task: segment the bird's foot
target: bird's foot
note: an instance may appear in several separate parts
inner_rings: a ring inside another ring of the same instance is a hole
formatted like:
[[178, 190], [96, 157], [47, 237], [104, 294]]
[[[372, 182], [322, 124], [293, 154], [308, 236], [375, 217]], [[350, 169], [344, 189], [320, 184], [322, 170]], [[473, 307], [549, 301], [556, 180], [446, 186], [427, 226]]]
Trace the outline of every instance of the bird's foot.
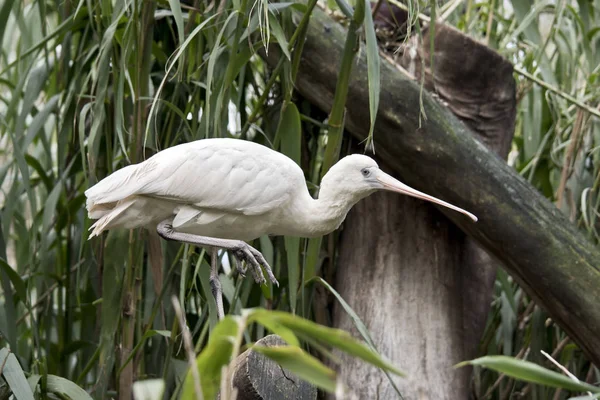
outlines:
[[260, 284], [266, 283], [266, 281], [261, 266], [264, 267], [271, 282], [279, 287], [279, 284], [272, 271], [271, 268], [261, 253], [251, 246], [244, 242], [240, 242], [239, 247], [232, 250], [232, 252], [236, 265], [236, 269], [244, 276], [247, 269], [242, 266], [242, 262], [245, 261], [249, 266], [255, 281]]

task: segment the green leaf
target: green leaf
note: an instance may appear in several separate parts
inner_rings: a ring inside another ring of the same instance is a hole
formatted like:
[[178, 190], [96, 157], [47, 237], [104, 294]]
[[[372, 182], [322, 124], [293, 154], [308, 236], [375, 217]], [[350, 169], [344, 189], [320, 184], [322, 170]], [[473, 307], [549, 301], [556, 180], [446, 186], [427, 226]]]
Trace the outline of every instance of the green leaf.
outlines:
[[5, 0], [2, 5], [0, 9], [0, 43], [3, 43], [4, 33], [7, 23], [14, 1], [15, 0]]
[[370, 5], [369, 0], [364, 0], [366, 3], [367, 12], [365, 12], [364, 25], [366, 37], [366, 47], [368, 74], [369, 103], [370, 117], [370, 127], [367, 142], [367, 148], [372, 147], [375, 123], [379, 105], [380, 91], [380, 64], [379, 49], [372, 16], [370, 9]]
[[[301, 151], [301, 124], [300, 115], [295, 104], [291, 102], [284, 105], [276, 136], [280, 139], [280, 144], [281, 152], [286, 155], [300, 165]], [[300, 253], [300, 239], [297, 237], [291, 237], [285, 236], [284, 240], [287, 259], [290, 307], [293, 313], [295, 313], [300, 271], [300, 265], [299, 261]]]
[[26, 286], [24, 282], [21, 278], [17, 271], [10, 266], [4, 259], [0, 258], [0, 267], [8, 276], [14, 287], [17, 294], [22, 302], [25, 303], [27, 298]]
[[308, 239], [307, 252], [306, 250], [304, 273], [304, 282], [307, 282], [316, 276], [318, 264], [320, 260], [319, 256], [321, 248], [322, 241], [322, 237], [317, 237]]
[[291, 55], [288, 48], [288, 42], [286, 38], [283, 30], [277, 19], [271, 14], [269, 14], [269, 21], [272, 32], [276, 39], [281, 49], [289, 61], [291, 59]]
[[[11, 280], [10, 275], [6, 269], [7, 268], [0, 268], [0, 283], [2, 290], [3, 302], [0, 312], [0, 335], [4, 337], [9, 344], [11, 348], [17, 349], [17, 334], [16, 323], [17, 317], [15, 304], [14, 303], [13, 292], [10, 285]], [[6, 245], [3, 234], [3, 229], [0, 228], [0, 256], [4, 260], [6, 256]], [[21, 280], [20, 275], [18, 280]]]
[[281, 147], [281, 152], [293, 160], [300, 166], [301, 152], [301, 121], [299, 112], [295, 104], [291, 102], [285, 104], [282, 113], [280, 122], [277, 131], [277, 136], [279, 136], [281, 140], [280, 149]]
[[[233, 11], [228, 17], [219, 32], [215, 40], [215, 45], [211, 51], [208, 60], [208, 66], [206, 78], [206, 93], [204, 113], [202, 119], [206, 121], [205, 126], [205, 137], [210, 137], [211, 135], [210, 129], [220, 126], [218, 122], [219, 116], [217, 112], [214, 116], [214, 112], [211, 108], [213, 99], [212, 100], [213, 83], [217, 61], [226, 48], [219, 45], [230, 23], [234, 26], [237, 21], [238, 13]], [[216, 134], [218, 135], [219, 131], [212, 134]]]
[[28, 77], [27, 85], [25, 91], [22, 101], [21, 113], [20, 114], [15, 129], [16, 135], [21, 138], [25, 137], [24, 130], [27, 117], [31, 114], [34, 103], [39, 96], [43, 86], [46, 82], [48, 73], [47, 65], [43, 65], [32, 69]]
[[28, 147], [47, 121], [51, 113], [57, 110], [57, 107], [61, 96], [57, 94], [48, 100], [45, 104], [41, 111], [37, 113], [29, 125], [27, 132], [26, 138], [22, 145], [24, 149], [27, 149]]
[[[295, 346], [301, 346], [296, 336], [294, 335], [293, 331], [284, 326], [280, 324], [272, 318], [270, 313], [258, 313], [256, 318], [252, 318], [255, 322], [263, 325], [270, 331], [275, 334], [279, 336], [286, 342], [290, 345]], [[254, 313], [250, 314], [253, 315]]]
[[252, 313], [252, 318], [260, 318], [260, 313], [269, 313], [271, 318], [280, 324], [292, 330], [297, 334], [301, 334], [312, 337], [321, 342], [341, 350], [349, 354], [359, 358], [375, 366], [401, 376], [405, 374], [399, 370], [370, 349], [364, 344], [358, 341], [347, 332], [339, 329], [326, 327], [310, 321], [288, 313], [277, 311], [269, 311], [258, 309]]
[[342, 12], [347, 18], [352, 19], [353, 17], [354, 12], [351, 6], [344, 0], [335, 0], [335, 2], [339, 8]]
[[[106, 241], [106, 247], [111, 250], [104, 253], [104, 265], [102, 278], [103, 284], [100, 333], [100, 351], [98, 365], [102, 370], [110, 371], [113, 367], [115, 362], [115, 337], [121, 318], [121, 297], [124, 275], [123, 262], [123, 255], [127, 255], [128, 243], [128, 232], [123, 230], [109, 231]], [[102, 374], [99, 378], [98, 387], [95, 396], [102, 398], [108, 397], [106, 391], [111, 377], [107, 374]]]
[[54, 176], [46, 174], [46, 169], [41, 165], [39, 159], [36, 158], [28, 154], [25, 154], [25, 159], [28, 165], [34, 169], [38, 174], [45, 186], [47, 191], [51, 191], [54, 185], [53, 180]]
[[1, 372], [17, 400], [34, 400], [33, 393], [25, 376], [25, 375], [14, 354], [5, 348], [0, 349], [0, 366], [5, 365]]
[[84, 390], [73, 382], [67, 379], [54, 375], [47, 375], [46, 385], [47, 391], [55, 394], [62, 398], [67, 398], [75, 400], [85, 399], [86, 400], [92, 400], [92, 397]]
[[319, 360], [305, 352], [298, 347], [292, 346], [276, 346], [270, 347], [257, 345], [252, 347], [253, 351], [260, 353], [271, 359], [277, 363], [282, 367], [290, 371], [298, 376], [302, 379], [318, 387], [331, 393], [334, 393], [336, 388], [336, 375], [334, 371], [322, 364]]
[[[204, 399], [214, 399], [219, 389], [220, 385], [222, 368], [229, 364], [234, 346], [234, 342], [239, 332], [240, 327], [235, 318], [228, 316], [219, 322], [211, 334], [207, 345], [196, 359], [196, 363], [200, 377], [202, 390]], [[182, 398], [187, 399], [196, 398], [195, 393], [194, 376], [189, 370], [185, 380]]]
[[579, 392], [589, 391], [595, 393], [600, 393], [600, 388], [583, 382], [576, 382], [570, 378], [530, 362], [506, 356], [486, 356], [474, 360], [462, 362], [456, 365], [456, 367], [462, 367], [468, 365], [475, 365], [485, 367], [504, 374], [518, 380]]
[[169, 0], [169, 4], [173, 14], [177, 28], [178, 38], [180, 44], [184, 43], [184, 26], [183, 19], [180, 2], [177, 0]]

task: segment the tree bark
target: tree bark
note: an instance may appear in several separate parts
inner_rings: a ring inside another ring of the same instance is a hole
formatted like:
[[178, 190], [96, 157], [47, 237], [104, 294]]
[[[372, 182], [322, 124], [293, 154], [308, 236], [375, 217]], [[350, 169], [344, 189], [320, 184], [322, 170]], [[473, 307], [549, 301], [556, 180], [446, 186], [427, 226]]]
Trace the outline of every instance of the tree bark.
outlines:
[[[282, 400], [286, 399], [307, 400], [317, 400], [317, 388], [309, 383], [299, 378], [294, 374], [261, 354], [249, 349], [237, 357], [232, 368], [233, 373], [229, 380], [232, 386], [238, 389], [237, 400]], [[270, 347], [287, 345], [280, 336], [274, 335], [269, 335], [256, 342], [256, 345]]]
[[[600, 310], [596, 302], [600, 279], [600, 251], [587, 241], [556, 207], [540, 194], [499, 157], [475, 139], [467, 127], [429, 94], [423, 93], [422, 102], [427, 119], [419, 118], [420, 91], [417, 83], [397, 66], [383, 60], [381, 67], [381, 96], [375, 136], [377, 154], [408, 184], [469, 210], [479, 217], [479, 222], [473, 223], [465, 217], [448, 210], [441, 211], [499, 260], [520, 285], [537, 301], [586, 353], [596, 364], [600, 363]], [[329, 110], [334, 93], [338, 67], [346, 30], [322, 11], [314, 9], [295, 86], [303, 95], [324, 110]], [[347, 107], [346, 128], [359, 139], [364, 139], [368, 130], [369, 118], [366, 52], [362, 49], [354, 66]], [[269, 51], [269, 60], [276, 61], [278, 57], [275, 51]]]
[[[381, 192], [351, 210], [341, 237], [339, 268], [335, 288], [354, 307], [360, 309], [359, 315], [376, 338], [377, 345], [386, 349], [384, 354], [405, 367], [409, 377], [396, 383], [401, 393], [406, 399], [465, 399], [469, 397], [471, 368], [454, 369], [453, 365], [461, 361], [474, 358], [486, 323], [496, 270], [497, 262], [432, 206], [417, 200]], [[430, 64], [429, 30], [424, 28], [422, 42], [418, 36], [411, 38], [399, 62], [419, 80], [423, 74], [426, 89], [436, 93], [454, 113], [466, 123], [488, 147], [505, 159], [513, 136], [516, 111], [515, 84], [512, 73], [512, 65], [490, 49], [454, 30], [438, 23], [435, 30], [434, 70]], [[395, 398], [395, 390], [381, 371], [341, 354], [340, 372], [359, 398]], [[334, 326], [351, 331], [354, 325], [343, 308], [336, 304], [333, 315]], [[381, 13], [389, 11], [387, 3], [383, 3]], [[397, 13], [395, 21], [403, 18]]]

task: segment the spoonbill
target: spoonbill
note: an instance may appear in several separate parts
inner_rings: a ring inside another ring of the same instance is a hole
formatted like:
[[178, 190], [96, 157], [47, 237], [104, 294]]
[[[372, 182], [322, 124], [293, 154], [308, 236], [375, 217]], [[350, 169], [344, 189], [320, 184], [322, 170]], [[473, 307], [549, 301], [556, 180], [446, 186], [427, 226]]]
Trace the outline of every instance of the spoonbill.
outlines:
[[317, 199], [312, 198], [307, 188], [303, 171], [293, 160], [278, 152], [257, 143], [237, 139], [215, 138], [200, 140], [175, 146], [161, 151], [141, 163], [128, 166], [116, 171], [86, 191], [86, 206], [89, 218], [98, 220], [91, 226], [91, 238], [108, 229], [145, 227], [156, 230], [163, 239], [179, 241], [210, 248], [212, 253], [210, 279], [212, 293], [216, 300], [219, 317], [224, 316], [221, 287], [217, 271], [217, 250], [222, 249], [231, 251], [238, 271], [244, 276], [246, 269], [245, 262], [257, 283], [266, 283], [261, 265], [272, 283], [278, 284], [269, 265], [261, 253], [246, 242], [266, 234], [312, 237], [328, 234], [339, 227], [353, 205], [363, 198], [378, 190], [392, 191], [432, 202], [464, 214], [476, 222], [474, 215], [456, 206], [411, 188], [382, 171], [374, 160], [364, 155], [349, 155], [337, 162], [323, 177]]

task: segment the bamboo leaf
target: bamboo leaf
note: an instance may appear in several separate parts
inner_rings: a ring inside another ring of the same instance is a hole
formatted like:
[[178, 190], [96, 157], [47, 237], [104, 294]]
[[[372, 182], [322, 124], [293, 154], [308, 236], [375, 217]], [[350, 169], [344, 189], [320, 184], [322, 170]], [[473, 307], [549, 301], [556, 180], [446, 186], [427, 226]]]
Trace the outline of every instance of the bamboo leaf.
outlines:
[[176, 24], [179, 43], [182, 44], [184, 41], [184, 26], [183, 19], [180, 2], [177, 0], [168, 0]]
[[[211, 130], [217, 126], [216, 130], [220, 126], [218, 118], [219, 118], [219, 114], [212, 115], [213, 89], [213, 83], [217, 61], [221, 55], [226, 49], [226, 47], [220, 45], [222, 39], [230, 23], [234, 26], [238, 16], [236, 12], [232, 12], [223, 25], [216, 38], [215, 42], [215, 46], [210, 53], [208, 60], [208, 66], [206, 80], [206, 89], [205, 110], [203, 116], [203, 120], [205, 120], [205, 128], [206, 130], [204, 134], [206, 138], [211, 137]], [[217, 131], [213, 132], [213, 137], [218, 136], [219, 132]]]
[[580, 392], [589, 391], [593, 393], [600, 393], [600, 388], [583, 382], [577, 382], [568, 377], [540, 366], [534, 363], [505, 356], [486, 356], [474, 360], [462, 362], [456, 365], [456, 367], [462, 367], [468, 365], [476, 365], [491, 369], [516, 379], [529, 382], [557, 388]]
[[25, 375], [14, 354], [4, 347], [0, 351], [0, 366], [5, 365], [1, 372], [17, 400], [34, 400], [33, 394]]
[[0, 258], [0, 267], [4, 273], [8, 276], [14, 287], [17, 294], [23, 303], [25, 303], [27, 298], [26, 286], [20, 276], [4, 259]]
[[37, 113], [29, 125], [26, 136], [25, 140], [23, 143], [23, 148], [27, 149], [48, 119], [50, 114], [56, 111], [59, 101], [61, 95], [55, 95], [47, 101], [41, 111]]
[[[306, 335], [326, 344], [339, 349], [349, 354], [359, 358], [375, 366], [401, 376], [405, 374], [396, 368], [362, 343], [353, 338], [349, 333], [342, 330], [326, 327], [288, 313], [277, 311], [269, 311], [270, 316], [273, 320], [298, 334]], [[267, 311], [257, 309], [252, 313], [252, 318], [261, 318], [261, 314]]]
[[[115, 335], [121, 319], [121, 296], [123, 284], [124, 270], [125, 261], [123, 255], [127, 255], [128, 243], [128, 231], [118, 230], [108, 232], [106, 248], [112, 250], [104, 253], [104, 264], [102, 280], [103, 282], [103, 290], [101, 318], [100, 339], [98, 367], [104, 370], [109, 371], [113, 368], [115, 361], [114, 343]], [[101, 374], [97, 386], [97, 397], [105, 399], [110, 377], [108, 374]]]
[[273, 35], [274, 35], [281, 49], [289, 61], [292, 57], [288, 49], [288, 42], [285, 36], [285, 34], [281, 26], [275, 17], [271, 14], [269, 14], [269, 20]]
[[292, 330], [291, 330], [271, 319], [267, 317], [264, 317], [259, 320], [255, 321], [262, 325], [274, 334], [279, 336], [287, 343], [292, 346], [300, 347], [300, 343], [298, 339], [295, 335]]
[[[229, 364], [234, 346], [234, 341], [239, 332], [240, 327], [233, 317], [227, 316], [220, 321], [212, 332], [208, 343], [196, 360], [197, 367], [201, 378], [201, 386], [204, 399], [214, 399], [219, 389], [221, 377], [222, 368]], [[182, 398], [187, 399], [196, 398], [192, 373], [188, 370], [183, 389]]]
[[320, 260], [319, 258], [321, 247], [322, 241], [322, 237], [308, 239], [308, 243], [306, 255], [305, 259], [304, 276], [304, 282], [307, 282], [316, 276], [318, 264]]
[[298, 347], [292, 346], [276, 346], [270, 347], [257, 345], [252, 348], [255, 351], [262, 354], [276, 362], [282, 367], [290, 371], [306, 381], [318, 387], [331, 393], [334, 393], [336, 388], [336, 375], [334, 371], [322, 364], [319, 360], [308, 354]]
[[24, 132], [26, 118], [30, 115], [35, 101], [39, 96], [43, 86], [45, 84], [48, 74], [48, 69], [45, 65], [32, 69], [28, 77], [26, 89], [22, 100], [21, 111], [15, 127], [15, 132], [17, 136], [21, 138], [25, 137]]
[[[284, 105], [276, 136], [281, 139], [281, 152], [289, 157], [299, 165], [301, 154], [301, 122], [299, 113], [295, 104], [290, 102]], [[300, 239], [297, 237], [290, 237], [286, 236], [284, 239], [287, 258], [288, 272], [290, 307], [294, 314], [296, 306], [300, 269], [299, 256], [300, 258]]]
[[13, 0], [7, 0], [5, 1], [4, 1], [1, 8], [0, 9], [0, 43], [3, 43], [4, 35], [5, 27], [6, 29], [8, 19], [13, 6], [14, 2]]
[[369, 0], [365, 0], [367, 12], [365, 12], [364, 24], [366, 37], [366, 45], [368, 76], [369, 102], [370, 118], [370, 127], [366, 145], [367, 149], [373, 147], [373, 136], [376, 118], [379, 106], [380, 90], [380, 64], [379, 49], [372, 16], [370, 9], [370, 5]]
[[50, 374], [46, 376], [46, 388], [48, 392], [53, 393], [62, 398], [66, 398], [74, 400], [92, 400], [92, 397], [84, 390], [73, 382], [67, 379], [58, 376]]
[[347, 18], [352, 19], [353, 17], [354, 12], [351, 6], [344, 0], [335, 0], [335, 2], [339, 8], [342, 12]]
[[[0, 334], [7, 341], [11, 348], [17, 349], [17, 339], [16, 320], [17, 320], [15, 304], [14, 303], [13, 292], [10, 285], [10, 277], [5, 270], [5, 268], [0, 268], [0, 283], [2, 290], [3, 302], [1, 303], [0, 314]], [[3, 230], [0, 228], [0, 258], [5, 261], [6, 255], [6, 244], [4, 240]]]

